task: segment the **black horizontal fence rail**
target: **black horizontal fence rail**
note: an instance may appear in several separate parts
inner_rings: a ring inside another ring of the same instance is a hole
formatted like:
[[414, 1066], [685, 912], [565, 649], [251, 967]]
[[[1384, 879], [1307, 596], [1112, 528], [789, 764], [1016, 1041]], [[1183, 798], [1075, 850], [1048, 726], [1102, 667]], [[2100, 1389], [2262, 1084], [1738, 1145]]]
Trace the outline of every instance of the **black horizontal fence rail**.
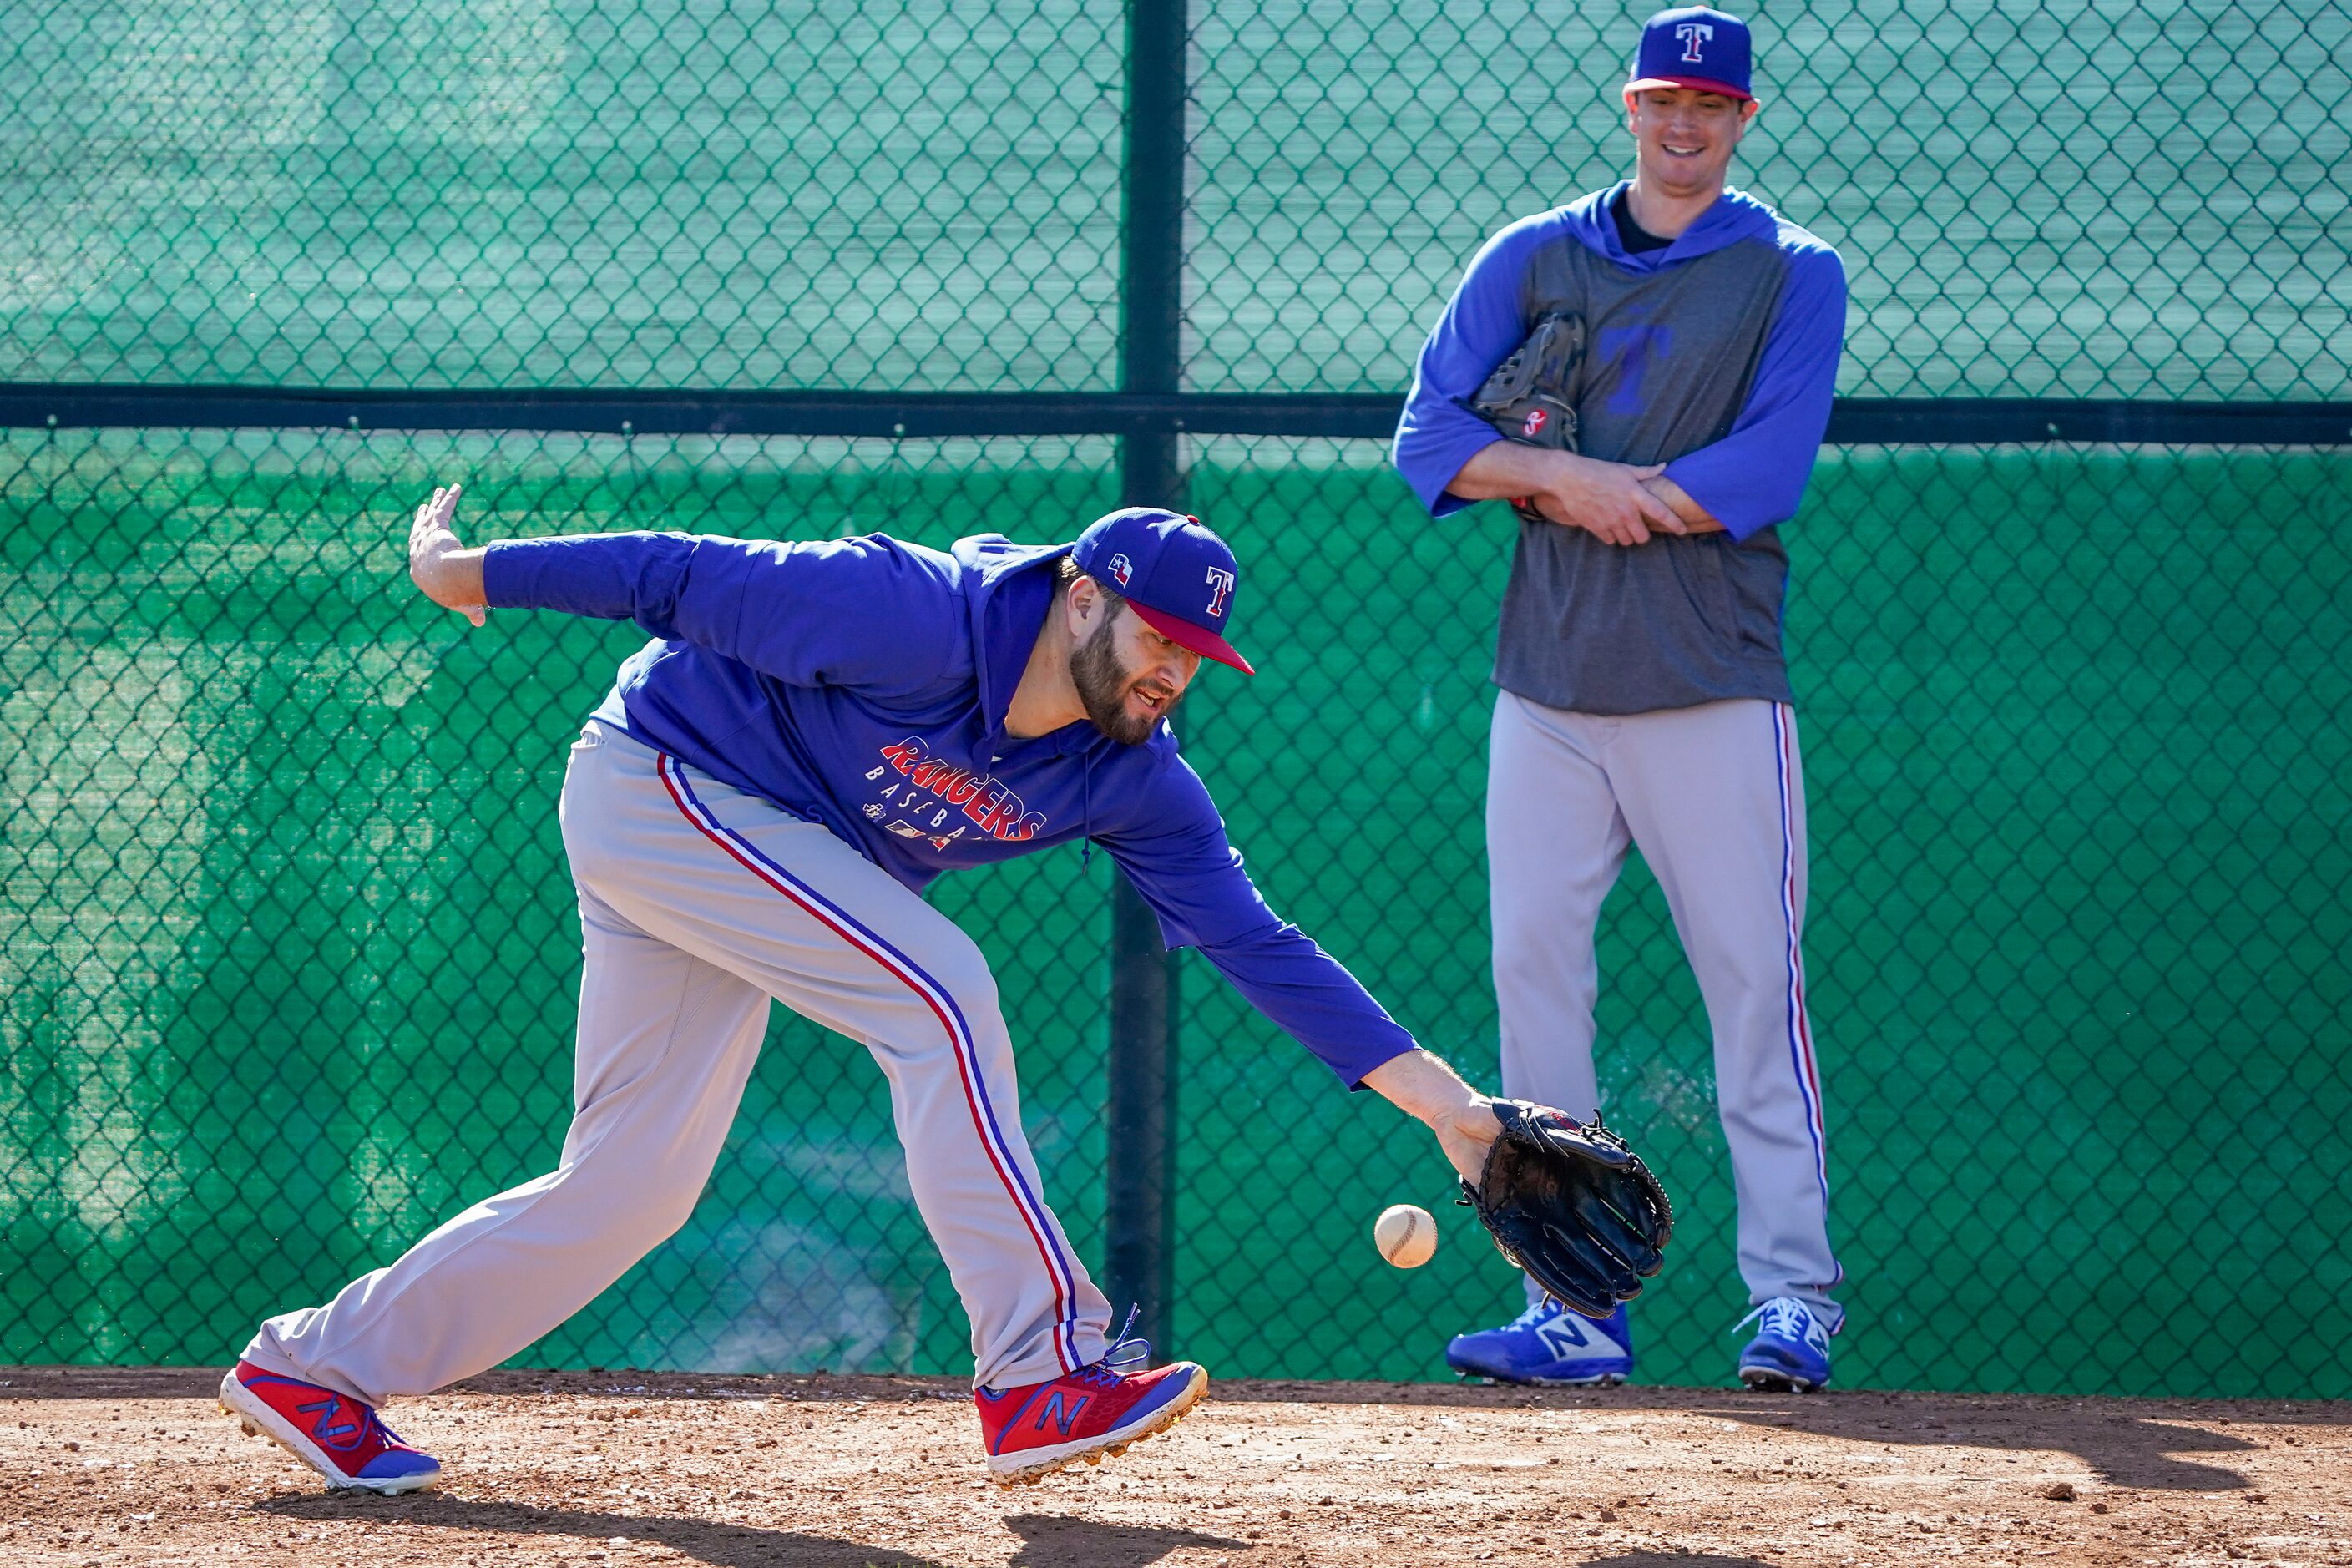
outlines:
[[[1402, 398], [1389, 394], [1248, 394], [1138, 392], [997, 393], [792, 390], [463, 389], [389, 390], [215, 385], [86, 385], [0, 383], [0, 427], [306, 428], [420, 431], [484, 430], [662, 435], [915, 438], [1020, 437], [1218, 435], [1385, 439], [1392, 434]], [[1843, 445], [2071, 442], [2320, 446], [2352, 444], [2352, 402], [2229, 402], [2019, 398], [1846, 398], [1834, 405], [1827, 439]]]

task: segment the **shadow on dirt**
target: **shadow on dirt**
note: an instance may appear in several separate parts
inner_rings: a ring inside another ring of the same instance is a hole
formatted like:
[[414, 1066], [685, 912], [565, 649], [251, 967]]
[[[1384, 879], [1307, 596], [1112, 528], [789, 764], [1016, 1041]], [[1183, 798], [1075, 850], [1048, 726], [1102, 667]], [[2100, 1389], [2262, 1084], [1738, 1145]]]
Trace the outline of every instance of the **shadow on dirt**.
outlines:
[[[547, 1508], [422, 1492], [397, 1497], [308, 1494], [283, 1496], [256, 1504], [255, 1512], [292, 1520], [362, 1518], [448, 1529], [572, 1537], [592, 1547], [619, 1538], [636, 1544], [657, 1544], [718, 1568], [942, 1568], [935, 1560], [850, 1540], [691, 1518], [658, 1517]], [[1145, 1568], [1174, 1552], [1197, 1547], [1243, 1552], [1253, 1543], [1181, 1530], [1121, 1525], [1061, 1516], [1024, 1514], [1004, 1520], [1024, 1543], [1007, 1568]]]
[[2340, 1402], [2267, 1400], [2211, 1401], [1857, 1391], [1801, 1395], [1647, 1387], [1582, 1390], [1539, 1390], [1482, 1384], [1398, 1384], [1273, 1382], [1216, 1387], [1212, 1395], [1231, 1402], [1291, 1402], [1572, 1412], [1644, 1412], [1727, 1420], [1759, 1430], [1788, 1430], [1847, 1442], [1982, 1448], [1997, 1453], [2034, 1450], [2073, 1453], [2113, 1487], [2214, 1493], [2246, 1489], [2253, 1483], [2233, 1467], [2187, 1457], [2247, 1454], [2294, 1429], [2352, 1426], [2352, 1405]]
[[1007, 1568], [1141, 1568], [1176, 1552], [1194, 1548], [1220, 1549], [1231, 1552], [1249, 1550], [1253, 1543], [1186, 1531], [1112, 1524], [1060, 1516], [1023, 1515], [1008, 1518], [1004, 1523], [1023, 1538], [1024, 1546]]
[[2260, 1446], [2252, 1440], [2185, 1422], [2212, 1419], [2183, 1411], [2173, 1420], [2130, 1413], [2120, 1400], [2076, 1408], [2061, 1400], [2024, 1402], [1940, 1400], [1931, 1405], [1849, 1408], [1837, 1399], [1818, 1396], [1783, 1402], [1780, 1409], [1767, 1413], [1727, 1395], [1719, 1403], [1686, 1410], [1751, 1425], [1863, 1443], [1980, 1448], [1993, 1451], [2056, 1450], [2073, 1453], [2109, 1485], [2126, 1488], [2210, 1492], [2241, 1489], [2252, 1484], [2239, 1469], [2181, 1456], [2249, 1454]]
[[1665, 1551], [1645, 1551], [1586, 1561], [1580, 1568], [1773, 1568], [1762, 1560], [1746, 1556], [1734, 1557], [1669, 1550]]

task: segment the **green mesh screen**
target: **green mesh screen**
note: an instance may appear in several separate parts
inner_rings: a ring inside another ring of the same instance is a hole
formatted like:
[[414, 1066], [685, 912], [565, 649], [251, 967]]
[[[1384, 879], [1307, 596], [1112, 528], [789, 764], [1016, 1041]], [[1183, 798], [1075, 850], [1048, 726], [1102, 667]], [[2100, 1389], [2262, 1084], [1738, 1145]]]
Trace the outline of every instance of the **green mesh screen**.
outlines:
[[[1065, 0], [970, 5], [426, 0], [332, 8], [291, 0], [34, 1], [0, 14], [0, 379], [284, 384], [1108, 389], [1116, 378], [1124, 32], [1118, 12]], [[2142, 0], [2090, 13], [2017, 0], [1816, 0], [1758, 14], [1759, 119], [1738, 177], [1842, 248], [1855, 295], [1843, 390], [1874, 395], [2343, 396], [2352, 266], [2341, 239], [2352, 145], [2352, 12], [2329, 5], [2284, 21], [2240, 7]], [[1401, 390], [1423, 332], [1473, 249], [1498, 226], [1622, 175], [1627, 157], [1615, 94], [1644, 5], [1543, 10], [1505, 0], [1330, 6], [1193, 0], [1185, 309], [1189, 384], [1214, 391]]]
[[[0, 1124], [10, 1267], [0, 1279], [0, 1359], [221, 1360], [266, 1312], [317, 1300], [473, 1197], [551, 1166], [565, 1117], [577, 934], [552, 815], [564, 747], [634, 635], [551, 616], [501, 615], [475, 633], [407, 591], [394, 537], [419, 487], [462, 466], [483, 532], [665, 526], [811, 536], [919, 519], [933, 542], [992, 524], [1036, 537], [1111, 503], [1108, 442], [913, 443], [142, 433], [20, 436], [0, 450], [8, 584], [0, 601], [7, 1101]], [[2352, 557], [2332, 522], [2352, 500], [2352, 458], [2274, 451], [2069, 448], [1833, 450], [1797, 524], [1791, 624], [1815, 847], [1809, 969], [1830, 1114], [1836, 1231], [1853, 1284], [1840, 1378], [1906, 1386], [2346, 1393], [2348, 1074]], [[1206, 675], [1179, 725], [1274, 903], [1345, 958], [1425, 1042], [1492, 1081], [1480, 815], [1491, 626], [1507, 521], [1427, 525], [1371, 444], [1230, 439], [1195, 449], [1193, 500], [1254, 564], [1256, 681]], [[1370, 1096], [1349, 1097], [1194, 959], [1182, 974], [1177, 1337], [1232, 1374], [1435, 1376], [1447, 1334], [1515, 1309], [1516, 1283], [1448, 1194], [1426, 1136]], [[908, 1198], [878, 1072], [853, 1045], [781, 1014], [730, 1148], [692, 1226], [526, 1362], [960, 1370], [966, 1330]], [[1703, 1017], [1654, 889], [1636, 868], [1603, 915], [1602, 1069], [1610, 1115], [1657, 1157], [1688, 1221], [1638, 1321], [1646, 1377], [1711, 1382], [1727, 1372], [1739, 1296]], [[1100, 1247], [1107, 862], [1066, 850], [940, 883], [937, 899], [982, 939], [1004, 982], [1046, 1186], [1087, 1257]], [[1438, 1264], [1399, 1275], [1370, 1248], [1369, 1217], [1392, 1200], [1433, 1207], [1446, 1233]], [[2218, 1268], [2237, 1284], [2236, 1333], [2217, 1345], [2196, 1310]], [[2020, 517], [2076, 518], [2061, 539]]]

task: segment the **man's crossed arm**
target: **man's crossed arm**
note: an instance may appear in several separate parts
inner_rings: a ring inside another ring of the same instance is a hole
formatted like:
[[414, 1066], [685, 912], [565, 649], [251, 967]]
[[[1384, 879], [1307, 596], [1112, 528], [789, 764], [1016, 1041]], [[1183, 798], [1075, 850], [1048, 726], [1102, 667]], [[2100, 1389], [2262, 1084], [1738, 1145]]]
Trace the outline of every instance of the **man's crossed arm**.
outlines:
[[1529, 497], [1542, 515], [1563, 526], [1582, 528], [1612, 545], [1634, 545], [1647, 542], [1654, 532], [1687, 534], [1723, 531], [1724, 525], [1664, 473], [1664, 465], [1633, 466], [1498, 439], [1473, 454], [1445, 488], [1452, 494], [1470, 500]]

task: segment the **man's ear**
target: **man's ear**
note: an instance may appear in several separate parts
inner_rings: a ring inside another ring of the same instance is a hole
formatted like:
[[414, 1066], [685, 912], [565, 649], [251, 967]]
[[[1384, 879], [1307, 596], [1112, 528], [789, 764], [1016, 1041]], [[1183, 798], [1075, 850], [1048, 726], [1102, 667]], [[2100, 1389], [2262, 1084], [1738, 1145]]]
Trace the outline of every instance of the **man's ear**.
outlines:
[[1070, 580], [1067, 591], [1068, 607], [1072, 616], [1070, 629], [1074, 637], [1077, 637], [1085, 626], [1091, 625], [1101, 608], [1102, 597], [1098, 584], [1089, 575], [1080, 574]]

